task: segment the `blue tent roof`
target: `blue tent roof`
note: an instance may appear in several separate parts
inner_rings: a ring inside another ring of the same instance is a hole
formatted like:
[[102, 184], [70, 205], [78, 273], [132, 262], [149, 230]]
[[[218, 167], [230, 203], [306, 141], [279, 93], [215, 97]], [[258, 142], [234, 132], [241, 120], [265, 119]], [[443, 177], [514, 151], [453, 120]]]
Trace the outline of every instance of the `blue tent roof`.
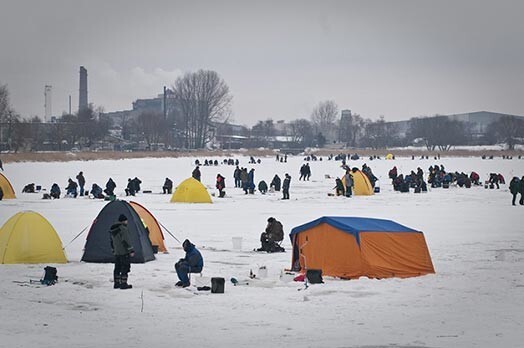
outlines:
[[290, 237], [294, 235], [324, 223], [326, 223], [347, 233], [354, 235], [359, 242], [359, 232], [421, 232], [389, 220], [371, 218], [355, 217], [341, 217], [325, 216], [302, 225], [295, 227], [291, 230]]

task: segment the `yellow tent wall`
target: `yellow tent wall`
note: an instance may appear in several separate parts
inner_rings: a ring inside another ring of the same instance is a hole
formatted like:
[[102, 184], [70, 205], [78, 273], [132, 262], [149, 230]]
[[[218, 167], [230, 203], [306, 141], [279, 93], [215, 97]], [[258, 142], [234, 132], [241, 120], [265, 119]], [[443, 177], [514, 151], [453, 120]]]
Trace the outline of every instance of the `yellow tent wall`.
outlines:
[[192, 177], [187, 179], [180, 183], [173, 194], [171, 198], [171, 202], [199, 203], [212, 203], [211, 198], [204, 185], [199, 181]]
[[11, 184], [7, 178], [1, 173], [0, 174], [0, 186], [4, 194], [3, 199], [15, 199], [16, 197], [14, 190]]
[[386, 155], [385, 159], [388, 160], [392, 160], [393, 159], [393, 155], [390, 153]]
[[167, 252], [164, 242], [164, 238], [160, 227], [158, 222], [154, 216], [144, 207], [138, 203], [131, 201], [129, 203], [137, 213], [147, 226], [149, 231], [149, 238], [153, 246], [158, 246], [158, 251], [163, 252]]
[[[355, 171], [357, 172], [350, 171], [353, 177], [354, 182], [353, 193], [355, 195], [373, 195], [374, 191], [372, 187], [368, 177], [362, 172], [359, 170]], [[343, 176], [342, 181], [345, 187], [345, 179]]]
[[68, 263], [62, 247], [62, 243], [54, 228], [42, 215], [32, 211], [26, 211], [20, 212], [11, 217], [0, 229], [0, 263], [5, 264], [11, 264], [26, 263], [30, 264], [39, 263]]

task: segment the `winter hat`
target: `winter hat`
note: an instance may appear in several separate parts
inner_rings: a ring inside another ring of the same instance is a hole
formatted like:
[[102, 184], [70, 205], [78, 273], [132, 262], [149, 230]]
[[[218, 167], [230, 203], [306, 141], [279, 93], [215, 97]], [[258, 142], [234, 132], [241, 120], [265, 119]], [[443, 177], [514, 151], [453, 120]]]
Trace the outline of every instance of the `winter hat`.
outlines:
[[183, 243], [182, 245], [184, 250], [187, 251], [188, 249], [192, 244], [189, 240], [190, 239], [186, 239]]
[[119, 218], [118, 219], [119, 222], [127, 221], [128, 219], [124, 214], [120, 214]]
[[273, 217], [269, 217], [271, 218], [267, 218], [269, 219], [266, 221], [271, 222], [275, 221], [275, 218]]

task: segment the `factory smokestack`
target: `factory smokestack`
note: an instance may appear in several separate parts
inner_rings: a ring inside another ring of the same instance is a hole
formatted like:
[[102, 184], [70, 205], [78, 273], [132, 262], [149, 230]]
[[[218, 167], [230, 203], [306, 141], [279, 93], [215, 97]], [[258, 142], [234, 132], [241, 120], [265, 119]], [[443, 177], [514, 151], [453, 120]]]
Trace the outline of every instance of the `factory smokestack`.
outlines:
[[84, 109], [88, 108], [88, 97], [87, 76], [87, 71], [82, 65], [80, 68], [79, 93], [79, 104], [78, 110], [79, 112]]

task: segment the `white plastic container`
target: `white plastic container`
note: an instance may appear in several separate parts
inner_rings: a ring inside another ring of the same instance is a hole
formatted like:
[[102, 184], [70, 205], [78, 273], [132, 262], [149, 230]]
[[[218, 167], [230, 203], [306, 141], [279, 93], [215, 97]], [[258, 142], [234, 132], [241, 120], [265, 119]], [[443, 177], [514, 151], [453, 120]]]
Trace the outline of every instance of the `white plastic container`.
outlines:
[[261, 278], [266, 278], [268, 275], [268, 271], [266, 267], [267, 266], [261, 266], [258, 271], [258, 277]]

